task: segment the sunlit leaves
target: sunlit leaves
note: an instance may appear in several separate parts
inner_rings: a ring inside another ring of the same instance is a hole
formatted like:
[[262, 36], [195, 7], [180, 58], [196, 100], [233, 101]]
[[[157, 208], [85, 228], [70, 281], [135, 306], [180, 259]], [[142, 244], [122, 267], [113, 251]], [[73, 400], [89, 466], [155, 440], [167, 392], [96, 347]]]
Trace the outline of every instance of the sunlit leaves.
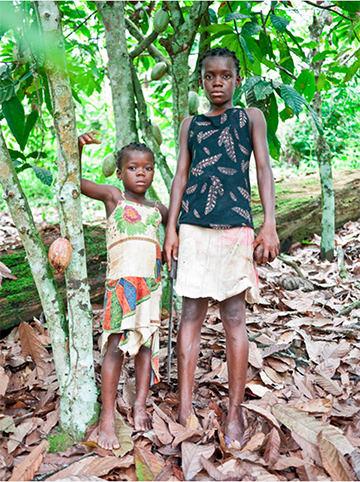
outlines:
[[43, 184], [50, 186], [52, 184], [52, 180], [53, 180], [51, 172], [47, 169], [36, 165], [31, 166], [36, 176]]
[[270, 14], [270, 19], [273, 25], [278, 32], [283, 33], [285, 32], [290, 22], [286, 18], [274, 15], [275, 14]]
[[297, 79], [294, 86], [299, 93], [304, 96], [309, 103], [312, 99], [316, 90], [315, 79], [314, 73], [308, 69], [304, 69], [301, 73]]

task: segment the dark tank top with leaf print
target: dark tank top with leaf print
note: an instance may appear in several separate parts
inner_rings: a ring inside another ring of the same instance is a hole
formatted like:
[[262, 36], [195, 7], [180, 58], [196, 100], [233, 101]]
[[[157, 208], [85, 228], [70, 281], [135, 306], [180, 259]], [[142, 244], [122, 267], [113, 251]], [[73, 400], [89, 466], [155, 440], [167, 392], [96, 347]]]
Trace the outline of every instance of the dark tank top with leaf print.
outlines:
[[230, 108], [221, 114], [213, 117], [202, 115], [194, 116], [189, 126], [188, 141], [188, 148], [192, 159], [188, 184], [183, 196], [180, 223], [197, 225], [215, 229], [225, 229], [233, 227], [246, 226], [253, 227], [251, 212], [251, 200], [249, 174], [249, 167], [252, 145], [249, 127], [249, 119], [244, 109], [238, 108]]

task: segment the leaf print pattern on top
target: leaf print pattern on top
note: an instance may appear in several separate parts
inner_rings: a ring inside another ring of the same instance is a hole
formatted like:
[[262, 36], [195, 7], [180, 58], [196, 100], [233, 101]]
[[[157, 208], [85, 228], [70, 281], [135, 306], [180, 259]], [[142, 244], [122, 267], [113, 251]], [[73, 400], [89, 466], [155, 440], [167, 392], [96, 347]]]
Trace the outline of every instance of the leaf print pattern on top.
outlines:
[[245, 199], [250, 202], [251, 202], [251, 197], [248, 191], [241, 187], [237, 187], [237, 188]]
[[249, 212], [248, 211], [241, 208], [237, 206], [233, 207], [232, 206], [232, 210], [236, 212], [238, 214], [246, 219], [250, 222], [251, 222], [251, 217]]
[[216, 204], [218, 196], [223, 196], [224, 192], [223, 186], [220, 180], [220, 179], [215, 176], [212, 176], [211, 179], [212, 184], [209, 188], [209, 191], [205, 208], [205, 215], [209, 214], [214, 208]]
[[196, 185], [191, 186], [186, 189], [186, 194], [191, 195], [189, 194], [193, 194], [196, 190], [198, 186], [198, 184], [194, 184]]
[[249, 170], [250, 155], [253, 148], [250, 139], [248, 118], [244, 109], [231, 108], [217, 116], [210, 117], [203, 115], [194, 115], [188, 130], [193, 132], [193, 137], [188, 136], [188, 147], [191, 158], [191, 162], [188, 185], [184, 192], [184, 204], [181, 211], [180, 222], [218, 229], [248, 225], [252, 226], [250, 203]]
[[237, 173], [238, 171], [236, 169], [223, 167], [219, 166], [217, 169], [223, 174], [227, 175], [231, 175], [231, 176]]
[[232, 161], [237, 162], [236, 155], [234, 147], [234, 142], [231, 135], [230, 131], [230, 127], [228, 125], [222, 132], [219, 137], [218, 144], [220, 147], [224, 144], [226, 152]]
[[215, 130], [210, 130], [206, 132], [201, 131], [197, 136], [197, 141], [200, 145], [202, 141], [208, 138], [214, 134], [214, 133], [218, 132], [218, 129], [213, 129]]
[[138, 234], [145, 234], [148, 226], [156, 226], [156, 223], [160, 215], [158, 211], [156, 211], [151, 215], [148, 216], [145, 224], [142, 220], [142, 217], [135, 207], [127, 205], [123, 206], [119, 206], [114, 213], [114, 217], [118, 230], [131, 236]]
[[247, 119], [245, 112], [242, 110], [240, 110], [239, 113], [239, 124], [240, 128], [242, 128], [246, 125]]

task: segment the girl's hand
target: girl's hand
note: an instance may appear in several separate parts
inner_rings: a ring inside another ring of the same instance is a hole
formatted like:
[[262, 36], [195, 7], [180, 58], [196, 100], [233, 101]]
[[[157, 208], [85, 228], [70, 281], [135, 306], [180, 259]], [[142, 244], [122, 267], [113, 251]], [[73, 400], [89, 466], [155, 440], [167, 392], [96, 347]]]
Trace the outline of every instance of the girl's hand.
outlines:
[[278, 236], [276, 232], [276, 227], [263, 225], [260, 231], [253, 244], [254, 248], [254, 259], [257, 264], [265, 264], [274, 260], [279, 253], [279, 245], [280, 245]]
[[171, 230], [167, 229], [164, 242], [163, 251], [165, 261], [167, 264], [169, 272], [171, 270], [172, 256], [177, 262], [178, 258], [178, 253], [179, 241], [177, 233], [176, 235], [176, 230]]
[[82, 149], [84, 145], [91, 144], [101, 144], [101, 140], [97, 139], [95, 136], [95, 135], [99, 135], [99, 132], [97, 131], [92, 131], [83, 134], [78, 137], [78, 144], [80, 149]]

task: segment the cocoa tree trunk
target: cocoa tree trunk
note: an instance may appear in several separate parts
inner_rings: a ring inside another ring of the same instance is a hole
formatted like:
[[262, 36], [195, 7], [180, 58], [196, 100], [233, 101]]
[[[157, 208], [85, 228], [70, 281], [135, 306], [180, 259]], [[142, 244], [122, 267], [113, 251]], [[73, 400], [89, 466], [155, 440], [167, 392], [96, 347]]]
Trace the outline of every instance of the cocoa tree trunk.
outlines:
[[83, 233], [80, 194], [80, 168], [75, 115], [70, 82], [67, 70], [60, 12], [56, 1], [38, 1], [35, 3], [44, 43], [45, 67], [48, 79], [58, 148], [58, 176], [55, 187], [62, 237], [66, 237], [70, 242], [73, 250], [72, 260], [65, 274], [67, 293], [67, 300], [69, 335], [69, 364], [64, 367], [66, 381], [61, 394], [60, 419], [62, 426], [76, 438], [83, 437], [90, 422], [95, 418], [97, 411], [97, 392], [95, 381], [93, 356], [92, 317], [86, 266], [85, 250]]
[[59, 383], [60, 393], [64, 390], [67, 380], [65, 367], [69, 366], [69, 357], [66, 350], [67, 326], [64, 305], [56, 287], [52, 269], [49, 264], [46, 252], [34, 222], [30, 208], [22, 189], [16, 172], [0, 129], [0, 182], [4, 192], [3, 196], [7, 203], [10, 213], [17, 228], [26, 253], [27, 260], [43, 307], [45, 312], [52, 342], [55, 367]]
[[136, 121], [134, 95], [131, 72], [131, 61], [128, 54], [127, 45], [125, 34], [126, 30], [124, 12], [124, 2], [120, 1], [113, 2], [97, 1], [95, 3], [104, 24], [106, 36], [106, 47], [109, 59], [108, 68], [108, 74], [110, 81], [115, 122], [116, 140], [116, 149], [119, 150], [125, 145], [131, 142], [138, 140], [136, 125]]
[[[326, 259], [330, 261], [334, 260], [335, 246], [335, 204], [331, 160], [331, 151], [324, 135], [320, 134], [312, 118], [315, 149], [319, 167], [322, 196], [321, 239], [320, 256], [322, 260]], [[314, 14], [312, 23], [309, 27], [310, 35], [311, 40], [320, 44], [321, 33], [324, 27], [328, 12], [324, 9], [318, 16]], [[311, 104], [318, 117], [320, 125], [322, 125], [322, 106], [321, 91], [316, 91]], [[314, 72], [316, 78], [319, 78], [321, 71], [321, 67], [324, 60], [319, 60], [314, 62], [312, 61], [310, 65]], [[317, 47], [311, 50], [310, 59], [313, 59], [320, 49]]]
[[194, 1], [185, 20], [178, 1], [165, 1], [165, 5], [171, 13], [172, 25], [174, 29], [174, 33], [168, 37], [160, 40], [160, 43], [166, 48], [171, 60], [172, 88], [173, 110], [174, 139], [177, 153], [179, 146], [179, 137], [181, 122], [189, 115], [188, 108], [189, 70], [188, 64], [189, 56], [193, 42], [202, 18], [208, 7], [211, 2], [205, 1]]

